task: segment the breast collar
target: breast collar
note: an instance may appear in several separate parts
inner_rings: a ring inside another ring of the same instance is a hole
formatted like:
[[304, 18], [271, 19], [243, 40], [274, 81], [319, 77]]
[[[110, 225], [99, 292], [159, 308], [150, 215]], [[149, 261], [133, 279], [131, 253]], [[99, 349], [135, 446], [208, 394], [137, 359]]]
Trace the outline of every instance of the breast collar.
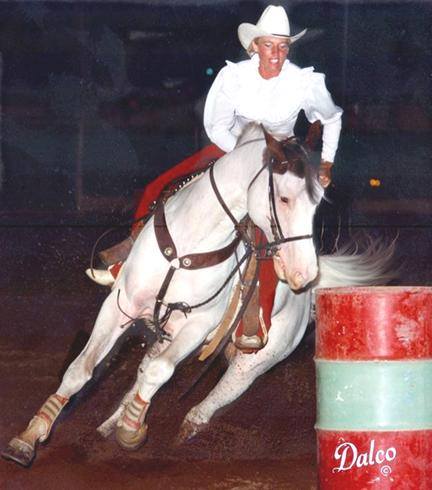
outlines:
[[[191, 306], [182, 301], [168, 304], [164, 302], [167, 291], [175, 272], [180, 269], [188, 270], [195, 270], [213, 266], [221, 263], [228, 259], [234, 252], [241, 240], [241, 236], [237, 233], [233, 241], [226, 246], [217, 250], [208, 252], [189, 254], [179, 257], [175, 244], [168, 229], [165, 213], [165, 203], [162, 198], [157, 204], [154, 213], [154, 230], [158, 246], [162, 254], [169, 262], [169, 268], [157, 295], [153, 315], [153, 324], [157, 338], [161, 341], [164, 339], [170, 340], [170, 336], [165, 332], [164, 328], [169, 319], [172, 312], [176, 310], [182, 311], [186, 315], [194, 308], [206, 304], [219, 294], [225, 286], [227, 282], [227, 280], [217, 292], [204, 301], [196, 305]], [[163, 316], [160, 316], [162, 305], [166, 305], [166, 310]], [[230, 273], [229, 279], [232, 277]]]
[[165, 206], [163, 201], [161, 200], [156, 207], [154, 217], [154, 230], [159, 248], [163, 256], [169, 261], [171, 266], [175, 269], [186, 269], [195, 270], [213, 266], [221, 263], [228, 259], [233, 254], [241, 239], [240, 235], [237, 234], [233, 241], [224, 247], [213, 251], [199, 253], [187, 254], [179, 257], [175, 244], [168, 229], [165, 213]]

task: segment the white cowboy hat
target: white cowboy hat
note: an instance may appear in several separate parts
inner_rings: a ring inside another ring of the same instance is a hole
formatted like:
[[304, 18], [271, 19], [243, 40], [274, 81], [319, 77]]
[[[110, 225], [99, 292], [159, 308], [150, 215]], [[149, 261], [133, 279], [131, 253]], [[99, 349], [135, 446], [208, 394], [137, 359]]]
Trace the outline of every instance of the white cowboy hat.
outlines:
[[243, 23], [238, 26], [238, 35], [240, 42], [245, 49], [248, 50], [253, 40], [262, 36], [271, 36], [288, 38], [291, 44], [296, 41], [306, 33], [307, 29], [305, 29], [299, 33], [293, 36], [290, 35], [290, 27], [287, 14], [284, 8], [280, 6], [269, 5], [263, 12], [256, 25], [248, 23]]

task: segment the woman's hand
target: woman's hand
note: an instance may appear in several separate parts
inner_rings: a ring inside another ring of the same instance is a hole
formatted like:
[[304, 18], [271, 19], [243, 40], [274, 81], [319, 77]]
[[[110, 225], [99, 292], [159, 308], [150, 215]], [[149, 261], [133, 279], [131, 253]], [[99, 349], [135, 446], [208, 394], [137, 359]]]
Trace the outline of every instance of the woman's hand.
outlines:
[[318, 178], [319, 182], [322, 186], [322, 187], [326, 188], [330, 185], [331, 181], [331, 169], [334, 165], [333, 162], [325, 161], [322, 160], [319, 167], [318, 174]]

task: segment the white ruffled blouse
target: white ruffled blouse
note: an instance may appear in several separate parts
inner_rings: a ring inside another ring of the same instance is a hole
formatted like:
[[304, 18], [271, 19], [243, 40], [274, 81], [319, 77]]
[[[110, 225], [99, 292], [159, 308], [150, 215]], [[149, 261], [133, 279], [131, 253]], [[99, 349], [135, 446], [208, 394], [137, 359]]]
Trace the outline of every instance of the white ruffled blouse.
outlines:
[[255, 54], [250, 60], [234, 63], [227, 61], [227, 65], [220, 70], [211, 87], [207, 97], [204, 112], [204, 127], [211, 141], [223, 150], [227, 152], [232, 150], [244, 127], [251, 122], [262, 123], [266, 130], [277, 137], [288, 137], [293, 135], [293, 131], [299, 112], [303, 109], [307, 118], [312, 123], [319, 119], [323, 125], [323, 134], [322, 159], [333, 162], [338, 145], [341, 123], [342, 109], [335, 104], [325, 85], [325, 75], [315, 72], [313, 67], [301, 69], [286, 59], [279, 75], [267, 80], [261, 77], [258, 71], [259, 58]]

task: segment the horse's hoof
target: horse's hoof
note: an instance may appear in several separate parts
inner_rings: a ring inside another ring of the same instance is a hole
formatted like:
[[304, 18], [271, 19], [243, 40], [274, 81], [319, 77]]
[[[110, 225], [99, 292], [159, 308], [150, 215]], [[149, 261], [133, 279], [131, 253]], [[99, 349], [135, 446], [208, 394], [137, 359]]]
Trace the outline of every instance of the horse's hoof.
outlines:
[[189, 441], [197, 435], [198, 433], [203, 431], [208, 425], [207, 423], [197, 424], [199, 423], [192, 422], [188, 420], [184, 420], [176, 437], [174, 441], [174, 446], [179, 446]]
[[106, 439], [110, 437], [114, 432], [117, 426], [117, 422], [116, 420], [114, 421], [107, 421], [103, 423], [96, 429], [97, 431], [100, 435], [101, 436]]
[[147, 439], [148, 428], [147, 424], [143, 424], [138, 431], [129, 431], [122, 427], [117, 427], [115, 435], [117, 443], [124, 449], [131, 451], [135, 451], [145, 443]]
[[9, 443], [5, 450], [0, 454], [3, 458], [11, 460], [25, 467], [29, 467], [34, 458], [36, 453], [35, 448], [26, 442], [22, 440], [15, 437]]

